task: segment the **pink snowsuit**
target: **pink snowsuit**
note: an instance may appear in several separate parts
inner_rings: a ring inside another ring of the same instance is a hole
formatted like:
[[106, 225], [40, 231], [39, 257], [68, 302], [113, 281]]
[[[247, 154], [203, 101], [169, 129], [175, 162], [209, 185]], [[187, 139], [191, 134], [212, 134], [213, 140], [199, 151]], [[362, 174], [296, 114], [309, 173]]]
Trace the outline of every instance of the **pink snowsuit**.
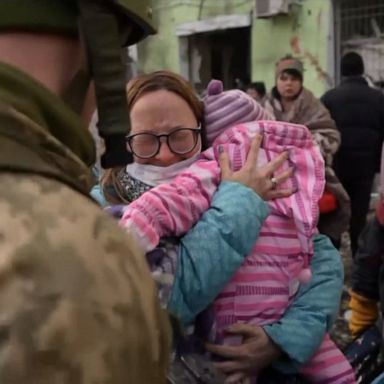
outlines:
[[[227, 130], [217, 138], [210, 149], [202, 153], [201, 159], [174, 179], [173, 183], [161, 185], [147, 192], [126, 208], [120, 223], [123, 227], [135, 233], [142, 247], [148, 252], [157, 245], [160, 238], [166, 236], [180, 236], [186, 233], [209, 207], [211, 199], [220, 180], [220, 170], [217, 159], [220, 144], [230, 156], [233, 171], [238, 170], [245, 163], [252, 139], [256, 133], [264, 134], [258, 160], [261, 166], [285, 151], [289, 151], [289, 161], [281, 167], [280, 172], [291, 166], [295, 168], [294, 176], [279, 188], [297, 188], [297, 192], [289, 197], [270, 201], [268, 203], [270, 214], [263, 224], [259, 237], [253, 249], [235, 275], [214, 302], [216, 339], [224, 344], [236, 342], [225, 336], [223, 332], [228, 326], [238, 322], [262, 325], [276, 322], [281, 318], [298, 290], [303, 269], [308, 268], [309, 260], [313, 253], [312, 237], [316, 232], [316, 226], [318, 218], [318, 202], [324, 187], [324, 163], [319, 149], [314, 143], [311, 135], [306, 127], [289, 123], [273, 121], [259, 121], [239, 125]], [[327, 334], [318, 350], [309, 362], [301, 369], [301, 373], [312, 382], [342, 384], [355, 383], [353, 371], [346, 359]], [[237, 204], [234, 200], [228, 204]]]

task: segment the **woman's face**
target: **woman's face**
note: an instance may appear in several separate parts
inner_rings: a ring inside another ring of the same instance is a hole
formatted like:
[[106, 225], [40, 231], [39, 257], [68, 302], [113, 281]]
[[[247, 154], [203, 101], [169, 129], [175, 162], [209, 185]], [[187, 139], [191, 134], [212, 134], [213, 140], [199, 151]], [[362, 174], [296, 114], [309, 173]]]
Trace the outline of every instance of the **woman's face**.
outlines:
[[[131, 136], [140, 133], [152, 133], [156, 135], [164, 134], [168, 134], [180, 128], [197, 128], [199, 123], [196, 119], [192, 110], [189, 106], [186, 101], [176, 94], [172, 92], [164, 90], [150, 92], [145, 94], [138, 99], [131, 109], [130, 115], [131, 121]], [[197, 143], [192, 150], [181, 155], [171, 151], [167, 144], [166, 138], [162, 136], [160, 148], [157, 154], [151, 158], [143, 159], [134, 155], [134, 162], [159, 166], [169, 166], [189, 158], [201, 150], [201, 138], [199, 133]], [[175, 140], [176, 144], [181, 146], [184, 144], [180, 141], [184, 140], [183, 131], [179, 131], [180, 133]]]
[[281, 97], [285, 99], [294, 99], [300, 92], [302, 88], [302, 81], [296, 76], [294, 76], [285, 72], [283, 72], [278, 76], [277, 81], [277, 89]]

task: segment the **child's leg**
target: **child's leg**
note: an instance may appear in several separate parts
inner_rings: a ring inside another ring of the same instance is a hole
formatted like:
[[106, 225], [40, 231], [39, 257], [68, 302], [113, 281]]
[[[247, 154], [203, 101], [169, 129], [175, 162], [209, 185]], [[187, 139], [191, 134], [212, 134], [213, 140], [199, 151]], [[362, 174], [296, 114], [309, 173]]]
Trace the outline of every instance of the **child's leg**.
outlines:
[[353, 369], [346, 358], [330, 338], [328, 334], [326, 334], [321, 345], [318, 350], [308, 363], [303, 367], [301, 368], [300, 373], [311, 382], [321, 384], [351, 384], [356, 383]]

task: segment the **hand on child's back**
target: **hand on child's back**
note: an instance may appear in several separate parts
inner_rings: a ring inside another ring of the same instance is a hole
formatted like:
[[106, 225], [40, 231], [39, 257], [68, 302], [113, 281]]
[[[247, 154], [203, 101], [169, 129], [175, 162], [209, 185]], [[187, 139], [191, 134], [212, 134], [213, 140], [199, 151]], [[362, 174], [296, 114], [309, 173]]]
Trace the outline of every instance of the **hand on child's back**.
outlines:
[[258, 134], [253, 140], [245, 163], [241, 169], [235, 172], [231, 170], [229, 158], [223, 147], [219, 147], [220, 154], [219, 159], [221, 170], [221, 177], [223, 181], [229, 181], [241, 183], [250, 188], [264, 200], [270, 200], [289, 196], [296, 192], [294, 189], [279, 189], [278, 186], [283, 183], [293, 175], [293, 168], [290, 168], [276, 176], [273, 175], [279, 167], [287, 160], [289, 156], [288, 152], [284, 152], [265, 165], [258, 167], [257, 162], [262, 136]]

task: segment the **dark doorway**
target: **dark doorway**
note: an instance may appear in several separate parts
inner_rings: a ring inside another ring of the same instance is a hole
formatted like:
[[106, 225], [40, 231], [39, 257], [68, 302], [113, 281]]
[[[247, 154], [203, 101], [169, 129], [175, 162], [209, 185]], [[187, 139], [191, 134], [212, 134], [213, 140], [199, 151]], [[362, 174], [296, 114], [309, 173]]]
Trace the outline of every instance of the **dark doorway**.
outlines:
[[210, 80], [214, 78], [222, 80], [226, 89], [235, 88], [247, 83], [250, 78], [250, 27], [243, 27], [216, 31], [207, 33], [195, 34], [190, 37], [190, 51], [199, 56], [198, 80], [194, 80], [196, 89], [201, 90], [205, 88]]

